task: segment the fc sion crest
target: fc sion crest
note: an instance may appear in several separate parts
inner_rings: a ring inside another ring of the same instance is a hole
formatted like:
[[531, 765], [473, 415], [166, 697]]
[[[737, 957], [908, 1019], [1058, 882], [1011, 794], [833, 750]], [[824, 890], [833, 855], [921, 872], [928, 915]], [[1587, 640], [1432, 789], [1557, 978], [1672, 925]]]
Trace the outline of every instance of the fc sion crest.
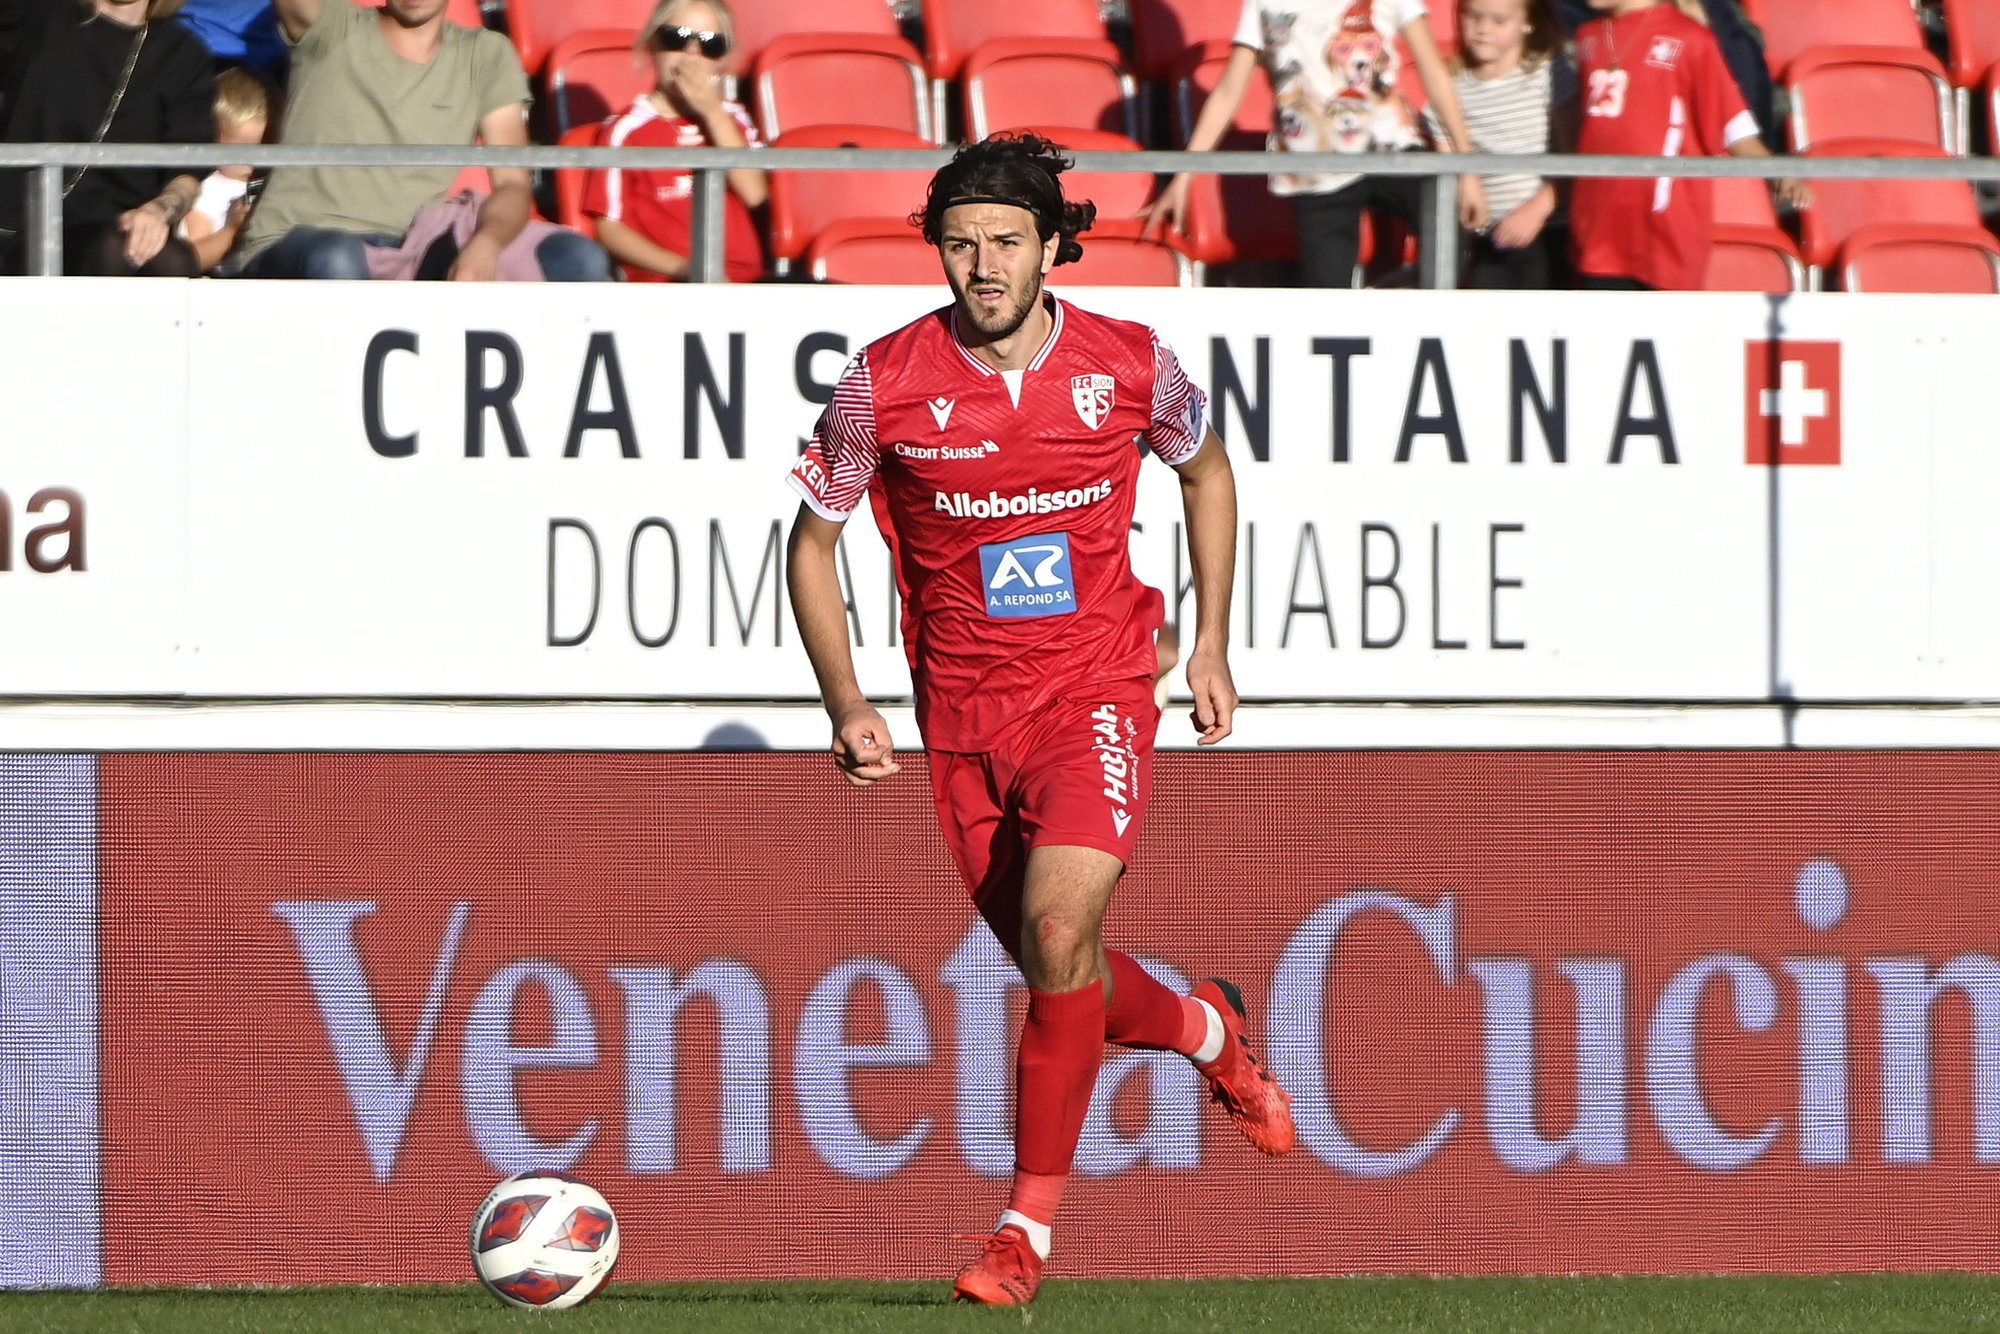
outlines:
[[1099, 428], [1108, 417], [1115, 404], [1115, 382], [1112, 376], [1103, 374], [1073, 376], [1071, 382], [1073, 402], [1079, 417], [1085, 425], [1093, 430]]

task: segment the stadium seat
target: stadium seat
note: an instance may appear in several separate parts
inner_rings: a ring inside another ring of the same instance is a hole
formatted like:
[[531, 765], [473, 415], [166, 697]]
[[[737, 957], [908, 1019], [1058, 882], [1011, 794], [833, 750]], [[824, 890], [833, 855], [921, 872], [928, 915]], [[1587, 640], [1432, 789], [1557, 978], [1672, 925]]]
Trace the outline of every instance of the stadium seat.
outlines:
[[[580, 230], [595, 239], [597, 233], [595, 219], [584, 212], [582, 207], [587, 171], [580, 168], [557, 168], [553, 175], [553, 188], [556, 222]], [[600, 143], [604, 127], [601, 122], [590, 122], [575, 126], [563, 134], [560, 141], [561, 146], [593, 146]]]
[[554, 131], [561, 138], [577, 127], [593, 124], [627, 110], [638, 96], [654, 86], [654, 73], [651, 63], [636, 49], [632, 30], [595, 29], [570, 34], [558, 42], [548, 58], [545, 81]]
[[808, 126], [832, 124], [866, 124], [905, 132], [933, 142], [929, 89], [920, 54], [899, 36], [812, 33], [780, 36], [765, 45], [759, 58], [755, 80], [757, 121], [767, 141]]
[[734, 69], [747, 72], [756, 68], [765, 50], [780, 37], [831, 34], [902, 38], [903, 34], [889, 0], [750, 0], [734, 10], [736, 50], [730, 61]]
[[[1271, 194], [1266, 177], [1197, 174], [1192, 177], [1185, 237], [1195, 260], [1206, 265], [1246, 261], [1290, 261], [1298, 258], [1297, 233], [1290, 204]], [[1185, 142], [1203, 102], [1218, 81], [1231, 49], [1227, 40], [1205, 43], [1184, 53], [1174, 75], [1174, 129], [1177, 142]], [[1273, 100], [1266, 72], [1260, 64], [1253, 68], [1252, 79], [1231, 127], [1217, 147], [1227, 150], [1260, 150], [1271, 127]]]
[[508, 32], [531, 79], [542, 74], [558, 43], [570, 35], [596, 29], [613, 29], [635, 36], [652, 11], [654, 0], [507, 0]]
[[1951, 152], [1960, 152], [1959, 137], [1953, 132], [1953, 94], [1943, 65], [1927, 51], [1877, 47], [1819, 46], [1804, 52], [1791, 63], [1787, 80], [1790, 97], [1790, 134], [1795, 151], [1804, 151], [1817, 141], [1862, 137], [1907, 141]]
[[[1972, 187], [1967, 180], [1816, 179], [1811, 182], [1815, 200], [1800, 213], [1803, 257], [1809, 264], [1826, 271], [1833, 266], [1844, 243], [1862, 227], [1884, 223], [1976, 228], [1981, 224]], [[1808, 150], [1807, 157], [1896, 157], [1944, 158], [1942, 150], [1919, 148], [1911, 144], [1869, 139], [1828, 140]]]
[[[1121, 172], [1072, 169], [1062, 175], [1064, 195], [1071, 200], [1088, 200], [1095, 204], [1100, 223], [1120, 223], [1136, 219], [1155, 194], [1155, 178], [1150, 172]], [[1048, 138], [1070, 152], [1134, 152], [1142, 147], [1135, 141], [1119, 134], [1046, 125], [1034, 125], [1006, 128], [999, 133], [1033, 133]]]
[[[1095, 0], [925, 0], [924, 15], [929, 72], [934, 81], [957, 80], [969, 56], [988, 41], [1030, 35], [1040, 38], [1106, 40], [1110, 39]], [[943, 110], [943, 84], [934, 83], [938, 101], [934, 109], [940, 122]]]
[[1170, 83], [1177, 65], [1189, 49], [1205, 43], [1228, 43], [1235, 32], [1243, 6], [1236, 0], [1130, 0], [1130, 15], [1134, 72], [1139, 79], [1152, 83]]
[[1792, 62], [1811, 47], [1833, 45], [1924, 49], [1923, 35], [1910, 0], [1746, 0], [1745, 10], [1764, 36], [1767, 62], [1775, 78], [1785, 82]]
[[1949, 55], [1949, 71], [1954, 85], [1961, 90], [1974, 90], [2000, 72], [2000, 7], [1988, 0], [1942, 0]]
[[815, 281], [854, 284], [897, 285], [931, 285], [943, 280], [938, 254], [904, 218], [852, 218], [839, 220], [821, 229], [806, 250], [802, 265], [807, 275]]
[[1093, 228], [1081, 237], [1083, 253], [1080, 259], [1053, 269], [1047, 280], [1050, 286], [1059, 289], [1065, 286], [1193, 286], [1194, 267], [1187, 255], [1168, 242], [1141, 237], [1136, 222], [1104, 224]]
[[1701, 290], [1715, 292], [1757, 292], [1781, 294], [1808, 290], [1807, 270], [1790, 245], [1780, 248], [1760, 240], [1743, 238], [1717, 230]]
[[[783, 271], [802, 259], [815, 235], [839, 219], [902, 218], [924, 205], [932, 170], [919, 168], [876, 170], [775, 170], [771, 173], [770, 222], [771, 254]], [[856, 148], [935, 149], [923, 137], [909, 132], [862, 125], [820, 125], [787, 132], [774, 146], [788, 148]]]
[[982, 44], [964, 63], [961, 80], [964, 98], [964, 123], [967, 140], [978, 141], [1000, 128], [1031, 124], [1114, 132], [1136, 141], [1140, 133], [1136, 81], [1123, 67], [1118, 49], [1105, 39], [1004, 38]]
[[1877, 224], [1857, 229], [1842, 249], [1840, 266], [1841, 286], [1848, 291], [1933, 293], [2000, 294], [2000, 240], [1980, 228], [1914, 227], [1894, 224]]

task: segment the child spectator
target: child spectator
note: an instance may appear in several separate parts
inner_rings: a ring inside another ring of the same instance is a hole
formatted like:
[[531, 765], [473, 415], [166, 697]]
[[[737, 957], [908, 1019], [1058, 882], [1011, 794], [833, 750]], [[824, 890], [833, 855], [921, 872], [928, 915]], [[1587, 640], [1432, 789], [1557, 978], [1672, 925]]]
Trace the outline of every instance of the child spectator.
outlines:
[[[1739, 157], [1771, 157], [1708, 28], [1700, 21], [1700, 0], [1589, 0], [1604, 15], [1584, 25], [1576, 35], [1584, 106], [1577, 150], [1582, 153], [1674, 156], [1726, 152]], [[1703, 286], [1712, 242], [1712, 188], [1706, 180], [1664, 177], [1655, 179], [1583, 177], [1574, 182], [1571, 200], [1572, 248], [1580, 286], [1603, 290], [1698, 290]], [[1781, 181], [1780, 195], [1794, 205], [1808, 202], [1803, 181]]]
[[[1575, 74], [1561, 55], [1567, 41], [1551, 0], [1462, 0], [1459, 11], [1460, 56], [1454, 63], [1454, 81], [1474, 150], [1489, 153], [1570, 152], [1574, 141]], [[1508, 173], [1481, 176], [1490, 218], [1487, 226], [1469, 233], [1460, 285], [1473, 288], [1538, 289], [1550, 287], [1550, 264], [1544, 231], [1558, 204], [1555, 185], [1534, 174]], [[1434, 136], [1443, 132], [1433, 110], [1425, 111]]]
[[[1211, 151], [1226, 132], [1248, 88], [1253, 67], [1261, 57], [1269, 73], [1276, 106], [1270, 147], [1275, 150], [1348, 152], [1399, 151], [1424, 146], [1414, 113], [1397, 90], [1398, 34], [1407, 42], [1428, 100], [1435, 107], [1444, 132], [1437, 145], [1448, 152], [1471, 144], [1453, 85], [1427, 21], [1425, 0], [1245, 0], [1230, 59], [1198, 116], [1186, 146], [1191, 151]], [[1420, 177], [1281, 172], [1272, 177], [1272, 193], [1292, 197], [1299, 227], [1302, 281], [1308, 286], [1345, 287], [1353, 283], [1363, 211], [1371, 204], [1386, 204], [1415, 226], [1424, 183]], [[1145, 213], [1149, 228], [1165, 219], [1179, 229], [1184, 220], [1190, 176], [1176, 175]], [[1479, 177], [1467, 175], [1461, 181], [1460, 220], [1468, 229], [1483, 226], [1487, 212]]]
[[[203, 180], [196, 201], [182, 224], [182, 235], [194, 244], [202, 273], [213, 271], [234, 246], [252, 202], [247, 194], [256, 171], [251, 165], [220, 166]], [[215, 110], [217, 143], [249, 145], [265, 143], [271, 121], [276, 89], [268, 80], [244, 67], [229, 67], [217, 76]]]
[[[733, 16], [725, 0], [663, 0], [642, 30], [637, 49], [650, 55], [656, 76], [656, 88], [638, 97], [629, 111], [606, 122], [601, 143], [637, 147], [761, 146], [752, 121], [741, 104], [723, 100], [721, 65], [733, 38]], [[688, 273], [692, 230], [692, 172], [684, 169], [648, 170], [616, 168], [589, 173], [581, 207], [597, 220], [598, 238], [632, 281], [660, 282]], [[737, 169], [727, 173], [724, 266], [729, 281], [752, 281], [763, 272], [760, 239], [752, 212], [768, 199], [768, 179], [761, 170]]]

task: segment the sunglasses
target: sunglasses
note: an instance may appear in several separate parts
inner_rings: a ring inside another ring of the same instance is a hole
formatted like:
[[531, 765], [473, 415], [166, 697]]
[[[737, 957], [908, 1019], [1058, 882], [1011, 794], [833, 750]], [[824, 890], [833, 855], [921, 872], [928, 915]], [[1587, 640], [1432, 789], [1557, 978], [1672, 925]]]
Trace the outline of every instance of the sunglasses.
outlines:
[[710, 59], [720, 59], [728, 53], [730, 46], [728, 37], [721, 33], [701, 30], [685, 26], [663, 25], [653, 33], [652, 45], [656, 51], [683, 51], [689, 42], [696, 42], [701, 55]]

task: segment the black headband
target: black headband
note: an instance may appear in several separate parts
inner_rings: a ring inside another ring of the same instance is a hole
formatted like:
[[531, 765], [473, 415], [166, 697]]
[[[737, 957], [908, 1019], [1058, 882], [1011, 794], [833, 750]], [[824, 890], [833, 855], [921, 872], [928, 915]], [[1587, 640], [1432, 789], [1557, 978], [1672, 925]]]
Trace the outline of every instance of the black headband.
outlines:
[[1040, 219], [1042, 213], [1024, 200], [993, 195], [957, 195], [946, 202], [946, 208], [967, 204], [987, 203], [1011, 206], [1021, 208]]

